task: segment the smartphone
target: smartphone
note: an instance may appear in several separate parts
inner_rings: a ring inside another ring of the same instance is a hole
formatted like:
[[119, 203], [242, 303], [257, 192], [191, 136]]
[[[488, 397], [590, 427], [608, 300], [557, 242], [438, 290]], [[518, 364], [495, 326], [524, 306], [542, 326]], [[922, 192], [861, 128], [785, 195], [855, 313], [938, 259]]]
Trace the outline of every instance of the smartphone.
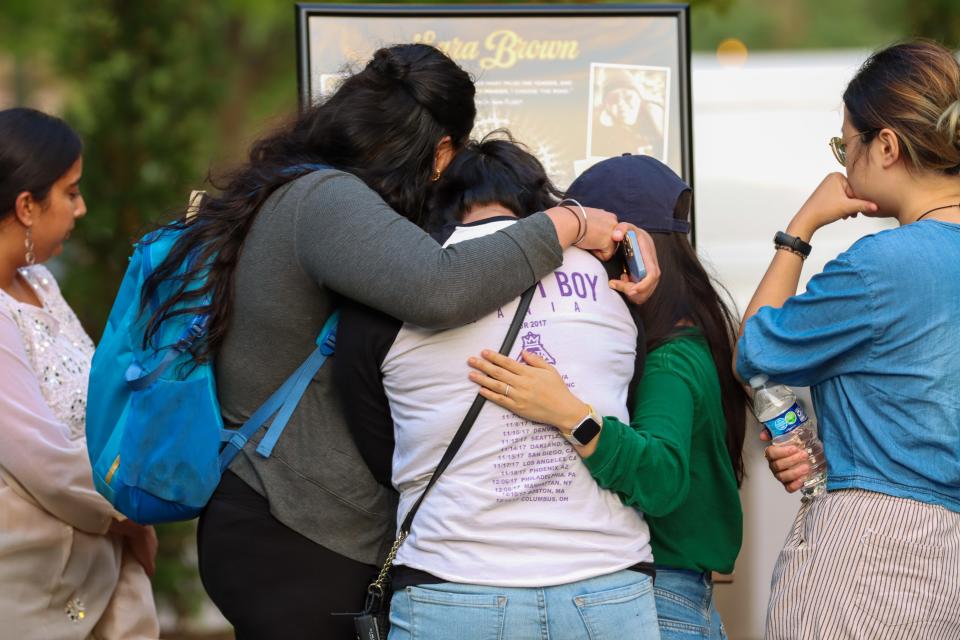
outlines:
[[628, 273], [629, 277], [632, 282], [640, 282], [647, 275], [645, 267], [639, 247], [639, 242], [636, 233], [631, 230], [626, 233], [624, 240], [621, 245], [625, 264], [624, 272]]

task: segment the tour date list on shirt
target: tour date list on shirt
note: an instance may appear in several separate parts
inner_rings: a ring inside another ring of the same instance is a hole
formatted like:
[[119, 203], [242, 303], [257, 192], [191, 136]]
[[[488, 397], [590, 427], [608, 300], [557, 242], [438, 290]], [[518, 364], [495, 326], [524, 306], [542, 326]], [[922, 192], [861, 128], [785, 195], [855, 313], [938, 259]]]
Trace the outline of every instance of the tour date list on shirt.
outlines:
[[[569, 443], [551, 426], [533, 423], [508, 412], [502, 416], [501, 434], [501, 451], [495, 464], [497, 475], [492, 481], [498, 502], [516, 501], [533, 502], [568, 502], [567, 489], [572, 485], [577, 474], [577, 454]], [[538, 284], [539, 298], [549, 306], [531, 305], [527, 320], [522, 324], [520, 333], [521, 349], [536, 354], [555, 367], [558, 363], [544, 337], [550, 318], [535, 318], [534, 307], [549, 315], [557, 313], [579, 313], [583, 311], [582, 305], [596, 302], [599, 277], [594, 274], [558, 270], [551, 276], [557, 289], [558, 297], [548, 295], [542, 282]], [[561, 373], [568, 387], [573, 388], [576, 384], [565, 374]]]

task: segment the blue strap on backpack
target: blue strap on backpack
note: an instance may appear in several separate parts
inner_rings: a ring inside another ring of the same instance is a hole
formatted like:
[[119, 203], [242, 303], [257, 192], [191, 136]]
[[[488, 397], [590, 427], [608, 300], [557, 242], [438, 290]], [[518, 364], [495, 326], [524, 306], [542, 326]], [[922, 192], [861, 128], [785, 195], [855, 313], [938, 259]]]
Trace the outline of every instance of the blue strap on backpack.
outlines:
[[[222, 474], [242, 448], [273, 417], [256, 450], [257, 455], [269, 457], [312, 379], [334, 351], [338, 312], [332, 313], [316, 340], [316, 349], [239, 429], [225, 429], [219, 406], [212, 362], [194, 362], [190, 347], [207, 333], [206, 315], [177, 314], [164, 321], [158, 331], [153, 344], [143, 345], [147, 324], [160, 299], [172, 293], [170, 283], [162, 283], [148, 309], [140, 310], [142, 284], [167, 255], [183, 231], [166, 227], [148, 235], [137, 243], [91, 365], [86, 418], [87, 443], [93, 469], [94, 486], [123, 514], [142, 525], [196, 518], [218, 485]], [[289, 172], [329, 168], [325, 165], [296, 165]], [[189, 286], [191, 290], [203, 285], [201, 280]], [[171, 280], [187, 271], [183, 266]]]

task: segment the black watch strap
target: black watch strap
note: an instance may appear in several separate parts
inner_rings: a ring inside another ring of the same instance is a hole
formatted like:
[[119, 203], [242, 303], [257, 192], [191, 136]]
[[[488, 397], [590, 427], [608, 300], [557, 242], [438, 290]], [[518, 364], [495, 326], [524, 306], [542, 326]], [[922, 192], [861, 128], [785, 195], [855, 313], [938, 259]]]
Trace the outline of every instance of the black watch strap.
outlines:
[[774, 245], [778, 248], [785, 248], [805, 258], [809, 256], [812, 248], [810, 244], [797, 237], [788, 234], [782, 231], [778, 231], [774, 237]]

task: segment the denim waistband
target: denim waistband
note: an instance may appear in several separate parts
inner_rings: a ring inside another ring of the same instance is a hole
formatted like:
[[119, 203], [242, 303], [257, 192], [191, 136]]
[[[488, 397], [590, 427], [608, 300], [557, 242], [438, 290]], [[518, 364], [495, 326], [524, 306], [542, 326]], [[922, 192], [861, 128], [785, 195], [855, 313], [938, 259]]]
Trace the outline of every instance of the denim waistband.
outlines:
[[658, 564], [654, 564], [656, 572], [668, 572], [675, 575], [686, 576], [692, 578], [700, 578], [704, 580], [708, 583], [712, 584], [712, 571], [700, 571], [681, 568], [677, 568]]
[[[394, 565], [391, 570], [391, 582], [393, 590], [400, 590], [409, 586], [418, 586], [444, 583], [449, 582], [428, 572], [402, 565]], [[660, 567], [651, 562], [642, 562], [626, 568], [626, 570], [638, 572], [648, 576], [655, 582], [656, 574]]]

